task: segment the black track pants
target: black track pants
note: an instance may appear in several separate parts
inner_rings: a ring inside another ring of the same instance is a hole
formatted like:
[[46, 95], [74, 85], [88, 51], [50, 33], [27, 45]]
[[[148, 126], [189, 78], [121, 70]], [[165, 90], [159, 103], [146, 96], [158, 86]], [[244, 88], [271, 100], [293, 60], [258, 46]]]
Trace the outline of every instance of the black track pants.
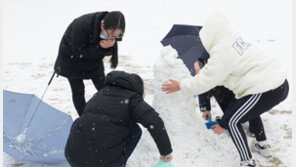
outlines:
[[[241, 124], [248, 121], [252, 122], [253, 121], [257, 121], [260, 119], [260, 115], [265, 112], [268, 111], [281, 102], [286, 99], [289, 91], [289, 86], [287, 80], [277, 88], [264, 93], [250, 95], [242, 98], [238, 100], [234, 107], [229, 111], [224, 114], [220, 123], [222, 127], [228, 129], [232, 139], [240, 155], [242, 161], [246, 161], [252, 158], [248, 145], [246, 136]], [[262, 120], [258, 123], [261, 123], [263, 128]], [[256, 129], [259, 130], [261, 129]]]

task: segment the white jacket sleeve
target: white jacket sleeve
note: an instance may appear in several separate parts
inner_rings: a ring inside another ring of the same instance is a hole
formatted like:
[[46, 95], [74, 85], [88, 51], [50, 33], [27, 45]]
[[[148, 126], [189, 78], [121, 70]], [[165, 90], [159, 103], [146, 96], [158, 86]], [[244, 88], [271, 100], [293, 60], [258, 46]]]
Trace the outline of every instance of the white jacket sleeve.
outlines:
[[229, 74], [229, 69], [228, 71], [229, 65], [230, 64], [227, 59], [227, 58], [218, 52], [211, 54], [207, 64], [200, 70], [199, 74], [195, 76], [192, 78], [185, 79], [181, 81], [180, 85], [181, 91], [187, 94], [193, 95], [205, 93], [206, 92], [222, 83], [227, 77]]

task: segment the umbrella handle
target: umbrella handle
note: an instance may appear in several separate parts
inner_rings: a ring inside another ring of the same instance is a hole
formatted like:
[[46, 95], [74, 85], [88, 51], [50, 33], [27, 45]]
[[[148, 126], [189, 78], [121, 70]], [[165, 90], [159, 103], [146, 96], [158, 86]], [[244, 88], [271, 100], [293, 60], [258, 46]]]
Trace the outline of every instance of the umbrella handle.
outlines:
[[[26, 127], [25, 128], [27, 128], [31, 122], [35, 115], [38, 108], [40, 104], [43, 99], [44, 96], [47, 91], [48, 88], [52, 81], [54, 76], [56, 73], [57, 72], [54, 72], [50, 79], [50, 80], [45, 90], [38, 103], [36, 109], [35, 109], [33, 114]], [[22, 127], [22, 133], [24, 129], [24, 128], [25, 127]], [[59, 76], [58, 74], [57, 77]]]
[[[48, 85], [50, 85], [52, 81], [55, 74], [56, 74], [55, 70], [51, 77], [49, 83], [48, 81]], [[58, 74], [57, 77], [59, 76]]]

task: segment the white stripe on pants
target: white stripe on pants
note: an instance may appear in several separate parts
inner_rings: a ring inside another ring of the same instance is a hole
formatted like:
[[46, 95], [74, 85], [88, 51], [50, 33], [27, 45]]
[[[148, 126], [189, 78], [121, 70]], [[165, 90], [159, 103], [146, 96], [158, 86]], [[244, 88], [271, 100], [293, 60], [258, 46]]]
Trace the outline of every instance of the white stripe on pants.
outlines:
[[228, 122], [230, 133], [231, 131], [232, 136], [240, 155], [243, 161], [246, 161], [252, 158], [248, 151], [248, 146], [245, 142], [238, 128], [238, 123], [241, 119], [244, 116], [252, 109], [259, 100], [262, 94], [255, 94], [250, 97], [247, 102], [244, 103], [234, 114], [230, 119], [229, 124]]

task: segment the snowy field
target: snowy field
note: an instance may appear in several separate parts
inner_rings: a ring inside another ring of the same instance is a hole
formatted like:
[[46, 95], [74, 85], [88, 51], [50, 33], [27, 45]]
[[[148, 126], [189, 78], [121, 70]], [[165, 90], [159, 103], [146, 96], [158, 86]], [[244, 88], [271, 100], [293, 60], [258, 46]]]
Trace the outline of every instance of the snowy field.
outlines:
[[[204, 127], [204, 122], [199, 111], [197, 102], [189, 99], [185, 102], [175, 94], [167, 96], [180, 105], [173, 106], [167, 101], [157, 106], [154, 99], [159, 92], [159, 83], [158, 73], [162, 46], [159, 41], [163, 38], [174, 24], [184, 24], [201, 25], [209, 15], [217, 11], [225, 13], [229, 18], [233, 26], [254, 43], [260, 46], [268, 55], [278, 58], [280, 63], [284, 63], [288, 70], [288, 80], [292, 87], [292, 0], [262, 0], [258, 1], [254, 0], [186, 0], [180, 1], [164, 0], [160, 1], [146, 0], [104, 0], [49, 0], [45, 1], [35, 0], [4, 0], [3, 21], [4, 26], [3, 81], [3, 89], [18, 92], [35, 94], [40, 98], [53, 72], [53, 66], [56, 58], [61, 37], [69, 23], [75, 18], [86, 13], [107, 10], [119, 10], [124, 13], [126, 20], [126, 32], [123, 40], [119, 45], [119, 66], [116, 70], [138, 73], [145, 80], [145, 100], [158, 109], [168, 110], [172, 108], [179, 113], [159, 113], [165, 122], [173, 144], [174, 156], [172, 163], [174, 167], [194, 167], [198, 166], [217, 167], [226, 167], [239, 166], [239, 156], [230, 138], [225, 135], [216, 136]], [[269, 158], [264, 158], [253, 152], [254, 157], [262, 167], [292, 167], [292, 159], [291, 129], [292, 121], [292, 95], [290, 94], [286, 100], [271, 111], [262, 115], [268, 139], [272, 147], [273, 156]], [[71, 115], [74, 120], [78, 117], [72, 103], [70, 86], [67, 80], [62, 77], [54, 78], [43, 101]], [[127, 167], [147, 167], [156, 162], [159, 156], [155, 145], [147, 130], [144, 129], [142, 138], [138, 146], [128, 162]], [[48, 165], [24, 162], [17, 162], [11, 157], [4, 153], [4, 167], [38, 167], [42, 166], [59, 167], [68, 167], [68, 164]], [[90, 99], [96, 90], [91, 81], [85, 81], [86, 87], [86, 99]], [[214, 116], [222, 114], [214, 99], [212, 108]], [[105, 60], [106, 73], [110, 71], [110, 64]], [[164, 70], [174, 70], [162, 68]], [[249, 143], [252, 138], [248, 138]]]

